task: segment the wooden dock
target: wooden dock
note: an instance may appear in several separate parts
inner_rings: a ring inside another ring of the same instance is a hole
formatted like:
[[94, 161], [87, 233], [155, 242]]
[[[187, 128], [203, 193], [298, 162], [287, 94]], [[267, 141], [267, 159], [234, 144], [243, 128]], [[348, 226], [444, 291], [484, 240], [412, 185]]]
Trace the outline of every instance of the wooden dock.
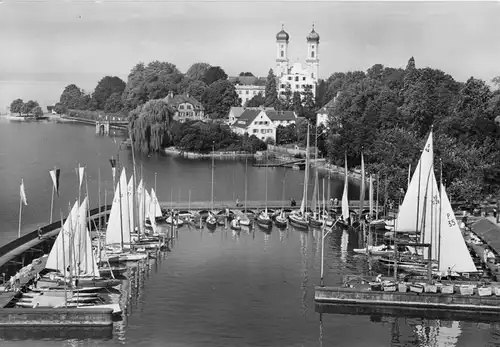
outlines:
[[[180, 210], [205, 210], [211, 207], [211, 201], [196, 201], [190, 202], [186, 201], [176, 202], [161, 201], [160, 204], [162, 208]], [[222, 210], [227, 208], [232, 209], [244, 209], [245, 205], [245, 201], [239, 201], [239, 206], [236, 206], [236, 202], [227, 200], [228, 201], [214, 201], [214, 209], [218, 210]], [[288, 209], [300, 209], [300, 200], [297, 201], [297, 205], [293, 207], [291, 205], [290, 200], [283, 201], [279, 200], [267, 201], [267, 207], [270, 209], [279, 209], [283, 206]], [[246, 205], [249, 210], [256, 210], [265, 208], [266, 202], [264, 201], [247, 201]], [[349, 204], [351, 210], [356, 211], [359, 207], [359, 201], [351, 200]], [[368, 209], [370, 204], [365, 200], [363, 208]], [[339, 202], [338, 206], [333, 206], [340, 209], [340, 202]], [[308, 206], [310, 206], [310, 202], [308, 202]], [[328, 208], [331, 208], [330, 204]]]

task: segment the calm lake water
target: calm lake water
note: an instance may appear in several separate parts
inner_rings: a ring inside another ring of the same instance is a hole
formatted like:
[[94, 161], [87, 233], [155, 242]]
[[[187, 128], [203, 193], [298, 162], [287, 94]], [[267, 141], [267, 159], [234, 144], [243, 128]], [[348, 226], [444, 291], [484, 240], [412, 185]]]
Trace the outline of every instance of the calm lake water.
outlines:
[[[495, 324], [429, 320], [424, 318], [382, 317], [315, 313], [314, 305], [314, 286], [319, 283], [320, 255], [321, 249], [320, 232], [303, 233], [293, 229], [281, 231], [274, 228], [269, 236], [257, 229], [237, 233], [221, 228], [212, 232], [181, 227], [171, 253], [130, 269], [118, 295], [112, 298], [126, 307], [123, 321], [115, 323], [112, 334], [81, 329], [66, 332], [55, 329], [0, 329], [0, 346], [113, 346], [122, 344], [140, 346], [354, 346], [495, 346], [500, 345], [500, 328]], [[19, 122], [0, 119], [0, 222], [3, 244], [16, 237], [18, 224], [20, 178], [24, 179], [28, 201], [22, 212], [22, 231], [27, 232], [48, 222], [50, 211], [51, 183], [48, 171], [55, 166], [61, 168], [61, 193], [55, 204], [55, 211], [66, 211], [69, 202], [77, 198], [77, 177], [75, 171], [78, 162], [87, 166], [89, 191], [92, 207], [98, 203], [98, 167], [107, 189], [107, 201], [111, 200], [111, 174], [109, 158], [117, 155], [119, 138], [96, 136], [94, 127], [77, 124], [53, 122]], [[139, 157], [148, 184], [152, 186], [157, 172], [157, 190], [160, 201], [187, 200], [190, 190], [192, 200], [210, 200], [210, 161], [196, 161], [154, 154], [151, 158]], [[332, 285], [341, 284], [343, 274], [367, 273], [368, 265], [365, 257], [353, 255], [352, 249], [357, 247], [357, 235], [345, 231], [332, 234], [325, 241], [325, 282]], [[215, 200], [231, 201], [236, 196], [243, 200], [245, 162], [219, 160], [216, 164]], [[265, 192], [265, 169], [249, 166], [248, 200], [263, 200]], [[303, 172], [287, 170], [286, 197], [301, 198]], [[269, 200], [281, 199], [284, 169], [271, 169], [269, 173]], [[331, 180], [331, 194], [340, 197], [343, 184], [342, 179]], [[131, 158], [129, 150], [123, 149], [119, 156], [130, 174]], [[358, 190], [352, 185], [350, 198], [357, 199]]]

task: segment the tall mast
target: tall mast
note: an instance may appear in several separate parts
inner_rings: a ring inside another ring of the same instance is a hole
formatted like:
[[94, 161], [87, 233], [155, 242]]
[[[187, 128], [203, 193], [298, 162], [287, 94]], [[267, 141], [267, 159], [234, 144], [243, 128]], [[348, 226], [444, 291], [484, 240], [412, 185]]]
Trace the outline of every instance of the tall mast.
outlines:
[[247, 210], [247, 193], [248, 177], [247, 173], [248, 169], [247, 163], [248, 159], [248, 156], [246, 156], [245, 159], [245, 183], [244, 202], [245, 214]]
[[268, 168], [267, 163], [268, 159], [267, 154], [267, 150], [266, 152], [266, 157], [265, 178], [266, 182], [265, 187], [265, 212], [267, 216], [268, 208]]
[[213, 142], [212, 151], [212, 166], [211, 185], [211, 207], [213, 213], [214, 207], [214, 159], [215, 153], [214, 144]]
[[442, 198], [441, 193], [443, 190], [443, 171], [442, 167], [443, 167], [442, 161], [440, 158], [440, 183], [439, 192], [438, 196], [440, 197], [439, 200], [439, 210], [438, 239], [438, 265], [438, 269], [440, 269], [440, 261], [441, 241], [441, 228], [442, 208]]

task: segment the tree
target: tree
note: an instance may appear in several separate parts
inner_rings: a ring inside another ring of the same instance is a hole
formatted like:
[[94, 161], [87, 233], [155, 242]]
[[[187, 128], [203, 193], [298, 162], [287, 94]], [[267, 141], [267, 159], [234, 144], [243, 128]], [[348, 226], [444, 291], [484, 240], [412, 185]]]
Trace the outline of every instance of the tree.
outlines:
[[198, 63], [194, 63], [188, 70], [184, 76], [192, 80], [203, 80], [207, 71], [207, 70], [211, 68], [211, 65], [207, 63], [200, 62]]
[[313, 94], [311, 86], [307, 85], [309, 86], [304, 87], [303, 95], [302, 100], [304, 116], [309, 119], [314, 120], [315, 120], [316, 114], [315, 115], [316, 108], [316, 104], [314, 94]]
[[266, 100], [264, 106], [269, 107], [274, 107], [277, 105], [278, 101], [278, 95], [276, 81], [276, 77], [272, 69], [270, 69], [267, 77], [265, 91], [265, 98]]
[[35, 106], [35, 107], [31, 109], [31, 112], [34, 117], [42, 117], [44, 114], [42, 108], [39, 106]]
[[[21, 113], [26, 115], [30, 114], [32, 115], [35, 107], [39, 107], [39, 106], [38, 102], [31, 100], [27, 101], [29, 102], [23, 103], [23, 104], [21, 108]], [[42, 114], [43, 116], [43, 112], [42, 110]]]
[[227, 117], [231, 107], [241, 105], [241, 100], [236, 93], [235, 86], [227, 80], [219, 80], [208, 86], [202, 96], [202, 102], [205, 108], [206, 113], [210, 115], [210, 117], [214, 119]]
[[67, 112], [67, 108], [61, 103], [59, 102], [55, 104], [54, 109], [55, 112], [60, 115], [63, 114]]
[[207, 86], [203, 81], [199, 80], [196, 80], [191, 83], [187, 86], [186, 93], [195, 98], [196, 100], [201, 101], [202, 99], [203, 94], [207, 88]]
[[84, 110], [88, 108], [91, 100], [90, 96], [81, 89], [74, 84], [69, 84], [71, 85], [66, 86], [60, 97], [60, 102], [68, 109], [75, 109]]
[[239, 76], [256, 77], [250, 72], [240, 72]]
[[215, 82], [221, 80], [226, 80], [228, 76], [227, 75], [223, 69], [219, 66], [212, 66], [206, 71], [204, 76], [203, 79], [206, 85], [210, 85]]
[[284, 97], [280, 99], [283, 110], [292, 110], [294, 109], [293, 105], [293, 94], [292, 92], [289, 84], [286, 84], [285, 90], [283, 96]]
[[21, 111], [24, 104], [23, 100], [21, 99], [17, 99], [13, 101], [12, 102], [10, 105], [10, 112], [13, 113], [18, 113], [20, 117], [21, 115]]
[[247, 101], [245, 106], [250, 107], [259, 107], [265, 104], [265, 99], [260, 91], [258, 94], [253, 96], [252, 98]]
[[293, 92], [292, 102], [292, 106], [293, 110], [299, 117], [303, 117], [304, 110], [303, 109], [302, 100], [301, 95], [299, 91], [294, 91], [296, 92]]
[[112, 94], [117, 93], [121, 95], [125, 89], [126, 85], [125, 82], [118, 77], [105, 76], [98, 83], [92, 95], [92, 105], [95, 109], [102, 110], [104, 109], [107, 100]]
[[133, 144], [136, 151], [141, 151], [145, 153], [152, 151], [159, 151], [162, 147], [164, 143], [169, 141], [172, 136], [171, 129], [173, 116], [175, 111], [162, 100], [152, 100], [130, 112], [129, 119], [129, 127], [132, 137]]
[[121, 93], [117, 92], [115, 92], [108, 97], [104, 106], [104, 111], [108, 113], [116, 113], [122, 110], [123, 106]]
[[157, 99], [166, 97], [169, 92], [177, 93], [179, 83], [184, 79], [182, 75], [175, 65], [167, 62], [153, 61], [146, 66], [142, 63], [136, 64], [129, 74], [126, 87], [123, 93], [123, 103], [126, 109], [131, 110], [144, 103], [149, 100]]

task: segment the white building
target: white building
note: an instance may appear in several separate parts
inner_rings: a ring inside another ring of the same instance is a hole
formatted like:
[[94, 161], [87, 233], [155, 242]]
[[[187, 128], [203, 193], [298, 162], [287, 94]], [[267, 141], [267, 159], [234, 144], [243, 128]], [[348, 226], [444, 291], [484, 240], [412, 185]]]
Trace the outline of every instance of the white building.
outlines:
[[264, 141], [269, 138], [276, 142], [276, 130], [279, 125], [286, 126], [296, 123], [298, 119], [297, 115], [292, 111], [277, 111], [273, 109], [253, 108], [252, 109], [246, 108], [231, 126], [232, 131], [238, 134], [242, 135], [246, 133], [250, 135], [254, 135]]
[[306, 86], [310, 86], [314, 95], [316, 95], [316, 88], [319, 78], [319, 35], [314, 31], [314, 24], [311, 32], [306, 36], [307, 52], [306, 66], [304, 68], [301, 63], [290, 64], [288, 54], [289, 34], [283, 28], [276, 36], [276, 45], [277, 49], [276, 54], [276, 69], [275, 73], [278, 79], [278, 92], [280, 96], [283, 96], [287, 87], [293, 92], [298, 91], [302, 93]]
[[235, 86], [236, 92], [241, 100], [241, 105], [245, 106], [248, 101], [249, 100], [260, 93], [264, 96], [265, 96], [265, 86], [255, 85], [236, 84]]
[[259, 110], [270, 111], [274, 111], [274, 107], [265, 107], [261, 106], [259, 107], [231, 107], [229, 113], [228, 118], [228, 122], [226, 122], [230, 125], [236, 122], [246, 109], [247, 110]]
[[[332, 112], [338, 97], [341, 93], [337, 92], [337, 95], [320, 109], [320, 110], [317, 111], [317, 117], [316, 126], [318, 126], [322, 125], [326, 127], [327, 127], [328, 117], [331, 112]], [[341, 119], [332, 118], [332, 122], [333, 122], [332, 126], [336, 128], [341, 128], [342, 126], [340, 120]]]
[[254, 135], [265, 142], [268, 138], [276, 142], [276, 127], [271, 119], [267, 115], [265, 111], [252, 109], [253, 110], [247, 109], [241, 115], [235, 123], [231, 125], [231, 130], [236, 133], [243, 136], [246, 132], [249, 136]]

